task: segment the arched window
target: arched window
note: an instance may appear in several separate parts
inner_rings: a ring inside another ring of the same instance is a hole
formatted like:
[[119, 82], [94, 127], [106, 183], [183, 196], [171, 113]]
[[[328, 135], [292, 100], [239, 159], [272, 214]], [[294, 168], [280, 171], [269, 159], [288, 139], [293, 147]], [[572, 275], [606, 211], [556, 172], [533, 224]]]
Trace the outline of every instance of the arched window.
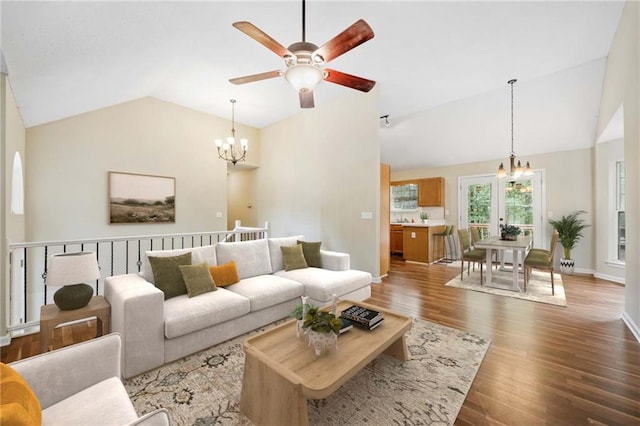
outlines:
[[19, 152], [16, 152], [14, 156], [13, 165], [12, 183], [11, 202], [11, 213], [18, 215], [24, 214], [24, 187], [23, 170], [21, 157]]

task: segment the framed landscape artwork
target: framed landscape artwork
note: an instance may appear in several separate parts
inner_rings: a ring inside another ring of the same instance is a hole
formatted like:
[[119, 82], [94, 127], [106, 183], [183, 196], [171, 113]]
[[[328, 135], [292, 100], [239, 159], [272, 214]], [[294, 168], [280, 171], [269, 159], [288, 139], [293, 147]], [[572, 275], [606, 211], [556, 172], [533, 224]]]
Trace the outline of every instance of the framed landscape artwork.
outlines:
[[109, 172], [109, 224], [124, 223], [175, 223], [175, 178], [168, 177], [116, 172]]

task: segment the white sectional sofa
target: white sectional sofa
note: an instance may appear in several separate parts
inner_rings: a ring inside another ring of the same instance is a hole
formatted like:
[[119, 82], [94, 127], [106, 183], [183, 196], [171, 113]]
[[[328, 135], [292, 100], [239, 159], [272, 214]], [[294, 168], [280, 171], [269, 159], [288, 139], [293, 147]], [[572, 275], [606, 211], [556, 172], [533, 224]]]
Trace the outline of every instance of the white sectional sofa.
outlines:
[[[310, 297], [309, 301], [317, 306], [330, 304], [334, 292], [341, 298], [359, 301], [370, 297], [371, 273], [350, 269], [349, 254], [320, 250], [321, 266], [285, 271], [281, 246], [294, 247], [304, 236], [294, 236], [241, 242], [223, 243], [195, 248], [145, 252], [141, 273], [106, 277], [104, 293], [111, 306], [111, 330], [121, 334], [123, 341], [122, 376], [128, 378], [212, 346], [287, 316], [304, 295]], [[221, 265], [234, 260], [240, 281], [232, 285], [193, 297], [182, 295], [164, 300], [164, 293], [153, 284], [153, 276], [148, 256], [175, 256], [190, 251], [193, 265], [205, 262], [210, 265]]]

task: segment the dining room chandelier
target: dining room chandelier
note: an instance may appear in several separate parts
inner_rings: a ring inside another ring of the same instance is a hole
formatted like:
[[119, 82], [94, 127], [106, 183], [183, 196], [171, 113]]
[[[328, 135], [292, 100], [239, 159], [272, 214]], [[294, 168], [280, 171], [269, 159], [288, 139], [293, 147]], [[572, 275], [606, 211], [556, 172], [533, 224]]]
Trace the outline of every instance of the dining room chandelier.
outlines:
[[216, 139], [215, 142], [217, 149], [219, 158], [231, 163], [235, 166], [237, 162], [245, 160], [246, 154], [248, 147], [248, 139], [240, 139], [238, 148], [236, 144], [235, 129], [235, 107], [236, 99], [230, 99], [232, 106], [232, 119], [231, 136], [226, 138], [225, 140], [221, 139]]
[[511, 150], [509, 158], [510, 162], [510, 169], [508, 173], [504, 167], [504, 164], [501, 162], [498, 169], [497, 176], [499, 178], [509, 177], [511, 181], [513, 181], [524, 175], [527, 176], [533, 174], [533, 171], [528, 160], [523, 168], [520, 160], [518, 160], [516, 164], [516, 158], [514, 150], [514, 123], [513, 104], [514, 106], [513, 97], [513, 86], [517, 81], [516, 79], [512, 79], [507, 82], [511, 87]]

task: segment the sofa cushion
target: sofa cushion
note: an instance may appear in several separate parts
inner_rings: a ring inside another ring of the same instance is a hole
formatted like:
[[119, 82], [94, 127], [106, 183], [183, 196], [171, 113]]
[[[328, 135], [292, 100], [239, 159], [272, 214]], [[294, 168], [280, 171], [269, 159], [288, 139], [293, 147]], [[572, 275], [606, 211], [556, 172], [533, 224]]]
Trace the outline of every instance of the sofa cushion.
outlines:
[[129, 397], [119, 377], [112, 377], [83, 390], [43, 410], [43, 425], [125, 425], [135, 421], [138, 417]]
[[145, 280], [155, 284], [152, 269], [147, 256], [162, 257], [169, 257], [191, 252], [192, 254], [192, 264], [197, 264], [205, 262], [210, 266], [217, 265], [215, 245], [209, 245], [200, 247], [169, 250], [160, 250], [146, 251], [142, 261], [141, 274]]
[[225, 243], [218, 243], [216, 246], [216, 257], [219, 264], [223, 264], [231, 261], [235, 261], [238, 274], [241, 279], [272, 273], [271, 263], [270, 261], [268, 243], [267, 239], [259, 239], [259, 240]]
[[297, 245], [290, 247], [281, 247], [285, 267], [285, 271], [297, 269], [307, 268], [308, 266], [305, 259], [301, 245]]
[[7, 364], [0, 363], [0, 424], [7, 425], [39, 425], [42, 421], [42, 413], [41, 406], [35, 394], [29, 385], [22, 376]]
[[304, 240], [304, 235], [299, 235], [291, 237], [269, 238], [268, 240], [269, 252], [272, 270], [274, 272], [285, 269], [284, 262], [281, 247], [291, 247], [296, 245], [298, 240]]
[[152, 268], [156, 287], [163, 291], [165, 300], [178, 296], [182, 294], [187, 294], [187, 290], [179, 266], [191, 264], [191, 253], [189, 252], [177, 256], [163, 257], [148, 256]]
[[225, 287], [229, 285], [237, 283], [240, 280], [235, 263], [235, 261], [231, 261], [222, 265], [215, 266], [211, 266], [209, 270], [212, 277], [216, 286], [221, 287]]
[[330, 302], [334, 293], [340, 296], [367, 286], [371, 284], [371, 274], [367, 272], [355, 270], [339, 271], [335, 271], [316, 268], [308, 268], [289, 271], [279, 271], [273, 275], [288, 278], [301, 283], [304, 285], [304, 294], [316, 300]]
[[321, 247], [321, 242], [315, 242], [297, 241], [297, 244], [301, 245], [306, 262], [309, 267], [314, 267], [321, 268], [322, 264], [320, 251]]
[[225, 288], [250, 300], [250, 308], [252, 312], [264, 309], [299, 297], [304, 294], [304, 287], [301, 283], [285, 278], [272, 275], [264, 275], [260, 276], [243, 279], [238, 283]]
[[173, 338], [188, 334], [247, 314], [250, 310], [250, 303], [248, 299], [224, 288], [220, 288], [215, 291], [206, 293], [191, 299], [184, 295], [165, 301], [164, 306], [164, 317], [165, 337]]
[[216, 287], [209, 271], [208, 263], [204, 262], [197, 265], [180, 265], [179, 268], [185, 283], [187, 290], [187, 294], [189, 298], [194, 297], [207, 292], [215, 291]]

